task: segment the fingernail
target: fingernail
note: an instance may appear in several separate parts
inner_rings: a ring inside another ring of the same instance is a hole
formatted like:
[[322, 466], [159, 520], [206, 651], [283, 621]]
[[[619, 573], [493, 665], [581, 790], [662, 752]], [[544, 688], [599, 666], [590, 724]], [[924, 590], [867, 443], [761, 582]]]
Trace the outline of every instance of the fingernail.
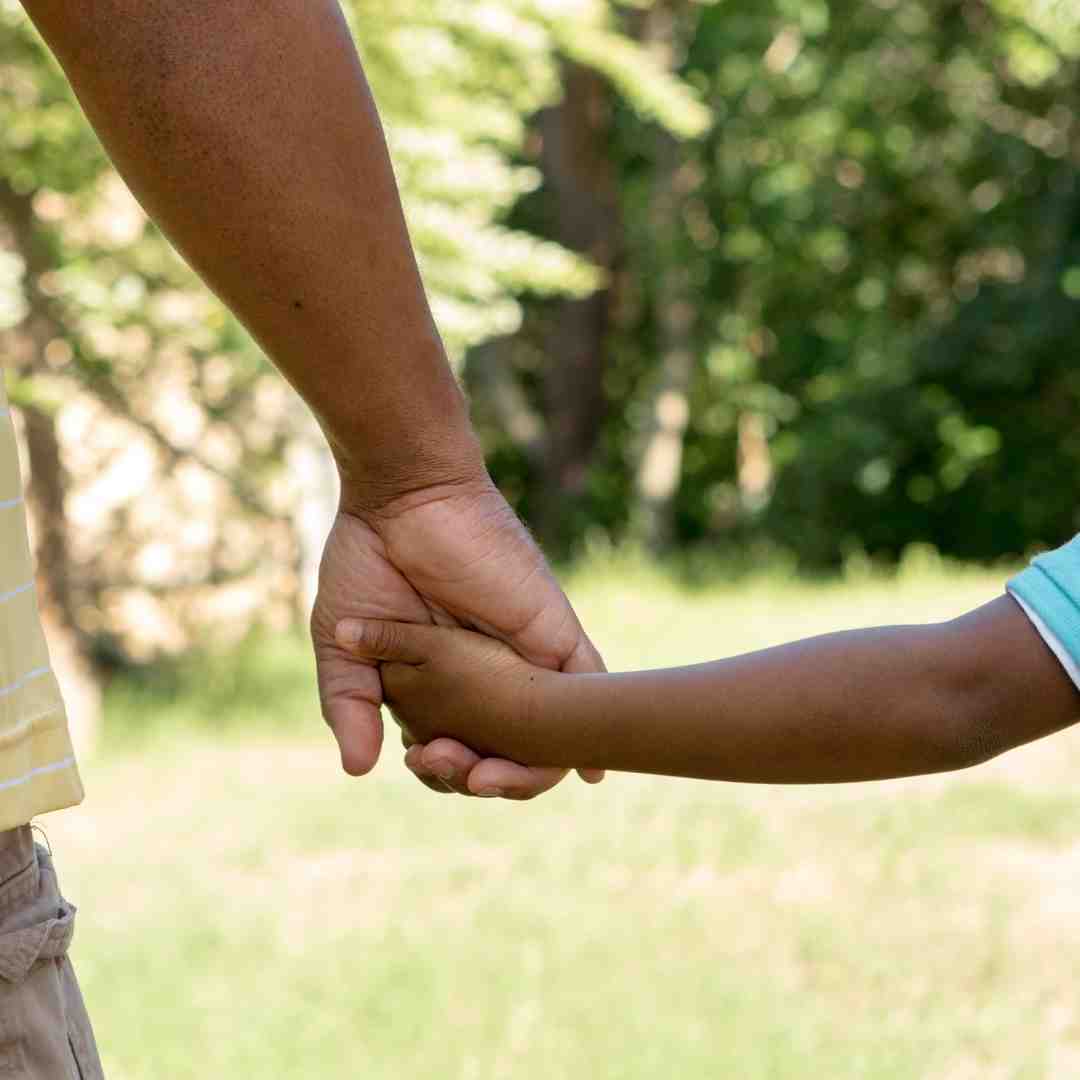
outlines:
[[476, 793], [478, 797], [485, 798], [496, 798], [500, 797], [504, 794], [501, 789], [494, 787], [489, 787], [480, 790]]
[[343, 621], [338, 623], [335, 629], [335, 636], [338, 643], [343, 646], [353, 646], [359, 643], [362, 637], [362, 624], [356, 621]]
[[455, 773], [455, 769], [449, 762], [443, 761], [439, 761], [434, 764], [432, 768], [436, 775], [441, 779], [445, 781], [453, 780]]

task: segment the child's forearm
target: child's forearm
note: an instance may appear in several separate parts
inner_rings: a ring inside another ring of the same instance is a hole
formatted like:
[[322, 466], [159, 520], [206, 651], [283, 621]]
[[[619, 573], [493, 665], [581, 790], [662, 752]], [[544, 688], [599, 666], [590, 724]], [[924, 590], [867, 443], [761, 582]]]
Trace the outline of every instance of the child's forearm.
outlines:
[[709, 664], [678, 669], [620, 675], [555, 675], [542, 679], [536, 690], [534, 723], [517, 735], [536, 744], [514, 748], [524, 760], [745, 782], [814, 783], [878, 779], [963, 768], [1080, 720], [1080, 698], [1059, 664], [1012, 599], [1004, 597], [957, 621], [937, 626], [883, 628], [829, 635]]

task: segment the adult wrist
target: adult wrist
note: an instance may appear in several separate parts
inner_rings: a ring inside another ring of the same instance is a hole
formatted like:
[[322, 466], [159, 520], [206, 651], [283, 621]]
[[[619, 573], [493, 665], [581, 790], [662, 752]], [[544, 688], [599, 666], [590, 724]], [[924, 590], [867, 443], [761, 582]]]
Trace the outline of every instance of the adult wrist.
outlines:
[[[463, 487], [488, 480], [482, 449], [471, 425], [467, 401], [445, 361], [440, 345], [428, 354], [427, 362], [418, 366], [424, 373], [408, 391], [397, 390], [379, 407], [369, 400], [361, 416], [351, 410], [332, 418], [323, 413], [323, 425], [340, 474], [342, 509], [362, 517], [379, 516], [401, 502], [435, 489]], [[425, 355], [418, 348], [413, 356]]]
[[335, 453], [340, 479], [340, 510], [367, 520], [392, 518], [420, 505], [436, 500], [470, 496], [491, 489], [492, 484], [478, 443], [470, 430], [455, 444], [441, 438], [409, 446], [404, 454], [355, 456]]

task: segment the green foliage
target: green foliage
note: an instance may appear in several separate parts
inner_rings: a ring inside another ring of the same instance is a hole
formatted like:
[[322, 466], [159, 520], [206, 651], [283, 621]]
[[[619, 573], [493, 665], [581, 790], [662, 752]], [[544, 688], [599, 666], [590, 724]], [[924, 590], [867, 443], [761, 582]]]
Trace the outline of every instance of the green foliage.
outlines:
[[559, 57], [568, 54], [605, 72], [635, 111], [687, 135], [703, 131], [709, 114], [686, 86], [662, 70], [639, 46], [616, 30], [610, 6], [602, 0], [516, 0], [510, 3], [481, 0], [414, 0], [392, 5], [352, 0], [347, 10], [388, 130], [409, 221], [437, 321], [452, 351], [519, 327], [519, 295], [588, 294], [603, 280], [586, 261], [539, 237], [507, 230], [501, 223], [517, 199], [540, 183], [539, 171], [520, 157], [530, 116], [560, 96]]
[[[768, 248], [750, 259], [725, 258], [712, 270], [712, 280], [726, 295], [718, 300], [757, 318], [740, 335], [763, 334], [766, 346], [738, 393], [757, 386], [783, 392], [784, 398], [756, 397], [769, 416], [780, 452], [776, 490], [762, 526], [791, 544], [809, 560], [833, 561], [853, 546], [895, 554], [912, 536], [969, 557], [1022, 551], [1028, 543], [1051, 541], [1072, 530], [1072, 511], [1051, 521], [1024, 520], [1032, 470], [1044, 467], [1052, 439], [1059, 477], [1068, 475], [1061, 431], [1025, 438], [1010, 418], [1038, 379], [1038, 351], [1057, 339], [1059, 318], [1075, 327], [1076, 314], [1049, 295], [1043, 267], [1049, 268], [1074, 244], [1069, 207], [1076, 205], [1074, 166], [1068, 161], [1071, 81], [1065, 71], [1033, 98], [1030, 82], [1009, 81], [1005, 61], [1016, 54], [1006, 26], [1015, 19], [978, 20], [971, 6], [832, 4], [828, 31], [796, 40], [794, 29], [775, 30], [780, 12], [761, 5], [741, 20], [741, 42], [727, 31], [734, 21], [730, 5], [711, 17], [712, 38], [701, 49], [752, 47], [767, 60], [735, 92], [730, 84], [719, 89], [730, 109], [713, 151], [719, 156], [711, 195], [715, 216], [761, 239]], [[997, 383], [1003, 391], [992, 404], [972, 391], [979, 382]], [[1022, 381], [1004, 385], [1003, 365], [1014, 365]], [[999, 468], [1007, 461], [1018, 474], [1007, 488]], [[683, 519], [705, 525], [688, 500]], [[777, 49], [784, 33], [793, 34], [787, 55]], [[964, 340], [977, 326], [982, 348]], [[1051, 229], [1035, 227], [1039, 217], [1054, 217]], [[699, 485], [683, 483], [689, 500]], [[706, 452], [703, 481], [714, 456]]]
[[[591, 528], [617, 538], [632, 530], [636, 498], [629, 482], [651, 414], [649, 388], [662, 361], [672, 267], [683, 277], [694, 317], [694, 368], [678, 489], [672, 501], [676, 543], [743, 546], [762, 540], [787, 549], [808, 565], [837, 566], [856, 550], [893, 560], [914, 539], [959, 557], [990, 559], [1064, 541], [1080, 524], [1072, 478], [1080, 470], [1078, 340], [1080, 333], [1080, 9], [1065, 0], [993, 2], [728, 0], [718, 4], [673, 4], [675, 73], [696, 89], [716, 119], [705, 136], [684, 146], [676, 181], [680, 210], [663, 223], [654, 208], [670, 166], [662, 146], [632, 111], [620, 107], [610, 153], [619, 170], [622, 240], [620, 289], [607, 348], [608, 413], [576, 534], [581, 549]], [[739, 468], [749, 433], [764, 432], [769, 476], [765, 491], [748, 484]], [[526, 485], [523, 505], [537, 497]]]

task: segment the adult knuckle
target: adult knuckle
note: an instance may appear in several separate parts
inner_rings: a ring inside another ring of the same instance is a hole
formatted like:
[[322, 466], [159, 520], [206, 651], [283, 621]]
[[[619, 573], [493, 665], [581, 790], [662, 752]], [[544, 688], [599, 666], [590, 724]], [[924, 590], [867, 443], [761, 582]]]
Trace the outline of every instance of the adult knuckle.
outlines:
[[371, 646], [375, 652], [382, 654], [392, 652], [395, 646], [397, 638], [396, 630], [391, 623], [378, 622], [370, 625], [369, 629]]

